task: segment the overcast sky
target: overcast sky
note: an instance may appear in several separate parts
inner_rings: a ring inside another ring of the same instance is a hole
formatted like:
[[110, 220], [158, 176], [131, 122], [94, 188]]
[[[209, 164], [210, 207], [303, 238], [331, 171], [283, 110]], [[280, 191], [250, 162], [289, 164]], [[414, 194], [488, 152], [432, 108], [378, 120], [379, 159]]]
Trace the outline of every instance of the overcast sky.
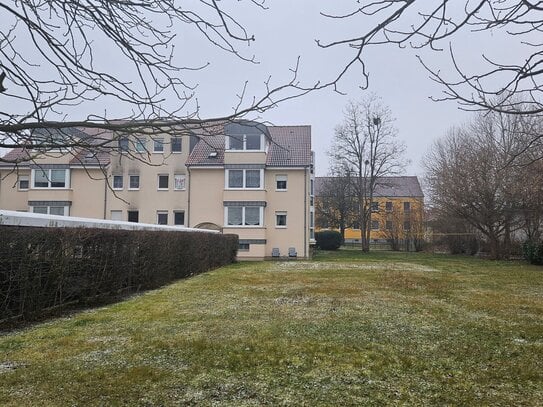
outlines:
[[[347, 48], [323, 50], [317, 46], [315, 40], [330, 41], [346, 38], [365, 31], [359, 20], [331, 20], [320, 15], [321, 10], [331, 13], [345, 11], [357, 6], [356, 2], [332, 2], [324, 0], [267, 0], [268, 10], [263, 10], [248, 1], [227, 3], [221, 1], [221, 7], [230, 7], [234, 16], [257, 39], [249, 46], [238, 44], [242, 55], [250, 57], [254, 54], [259, 64], [247, 63], [210, 45], [194, 27], [183, 26], [175, 27], [177, 33], [175, 52], [178, 63], [187, 66], [196, 66], [211, 63], [205, 70], [183, 72], [183, 79], [192, 84], [198, 84], [196, 91], [201, 118], [229, 115], [237, 102], [236, 96], [248, 80], [247, 99], [265, 95], [264, 83], [271, 75], [271, 86], [287, 83], [292, 74], [290, 70], [300, 56], [298, 77], [302, 84], [311, 85], [317, 81], [326, 82], [335, 77], [352, 55], [352, 49]], [[370, 77], [369, 90], [361, 90], [362, 79], [360, 70], [351, 70], [338, 85], [344, 96], [330, 89], [317, 92], [281, 103], [278, 107], [261, 114], [260, 119], [276, 125], [312, 125], [313, 148], [317, 157], [317, 175], [325, 175], [328, 170], [328, 158], [326, 153], [330, 146], [335, 126], [341, 122], [345, 105], [351, 100], [358, 100], [371, 91], [375, 93], [391, 108], [401, 140], [407, 145], [407, 175], [422, 175], [421, 159], [435, 139], [445, 134], [449, 128], [464, 122], [472, 115], [460, 110], [454, 102], [432, 102], [429, 96], [440, 97], [442, 89], [431, 81], [416, 57], [418, 52], [432, 67], [445, 70], [450, 69], [450, 61], [445, 52], [434, 52], [427, 50], [400, 49], [391, 45], [371, 49], [365, 60]], [[493, 33], [480, 35], [460, 34], [453, 44], [462, 64], [476, 68], [482, 52], [495, 58], [516, 53], [515, 48], [507, 45]], [[101, 52], [103, 67], [120, 73], [128, 78], [133, 74], [132, 69], [121, 62], [116, 51], [111, 50], [98, 39], [95, 43], [97, 54]], [[120, 117], [131, 114], [118, 103], [106, 103], [101, 100], [94, 108], [108, 113], [109, 117]], [[89, 111], [76, 106], [69, 113], [69, 119], [76, 120], [86, 117]], [[169, 99], [164, 103], [171, 109], [176, 107], [176, 99]], [[200, 4], [194, 0], [185, 5]]]
[[[354, 70], [341, 81], [339, 89], [347, 95], [341, 95], [330, 89], [313, 93], [284, 103], [262, 115], [263, 119], [277, 125], [307, 124], [312, 126], [313, 146], [317, 159], [317, 175], [325, 175], [328, 170], [328, 158], [326, 153], [330, 146], [335, 126], [341, 122], [344, 108], [348, 101], [360, 99], [369, 92], [377, 93], [391, 109], [396, 121], [399, 137], [407, 146], [407, 158], [410, 162], [406, 170], [407, 175], [422, 175], [421, 159], [433, 141], [444, 134], [452, 126], [460, 124], [467, 120], [471, 114], [460, 110], [454, 102], [433, 102], [428, 97], [441, 95], [442, 89], [430, 79], [416, 57], [418, 53], [435, 66], [447, 66], [449, 61], [446, 53], [402, 49], [392, 46], [384, 46], [371, 52], [367, 60], [367, 68], [370, 74], [370, 85], [368, 90], [362, 90], [360, 86], [362, 82], [360, 71]], [[348, 49], [323, 50], [316, 45], [315, 40], [333, 41], [361, 31], [356, 21], [332, 21], [321, 16], [320, 11], [338, 11], [326, 0], [274, 0], [267, 3], [269, 7], [265, 12], [252, 7], [236, 11], [250, 33], [255, 33], [256, 42], [248, 49], [240, 47], [249, 56], [253, 51], [261, 64], [254, 66], [240, 63], [231, 57], [205, 46], [199, 47], [190, 55], [194, 62], [211, 62], [211, 67], [197, 74], [199, 84], [198, 93], [202, 116], [210, 115], [217, 116], [230, 111], [235, 102], [235, 94], [240, 91], [244, 80], [248, 80], [254, 95], [262, 94], [263, 88], [262, 83], [271, 74], [273, 83], [280, 84], [290, 77], [289, 67], [294, 66], [297, 56], [302, 57], [298, 76], [303, 83], [310, 84], [317, 80], [326, 81], [333, 78], [352, 54]], [[459, 39], [467, 63], [479, 59], [483, 47], [499, 49], [497, 44], [469, 35]], [[199, 42], [189, 31], [186, 35], [188, 48]]]

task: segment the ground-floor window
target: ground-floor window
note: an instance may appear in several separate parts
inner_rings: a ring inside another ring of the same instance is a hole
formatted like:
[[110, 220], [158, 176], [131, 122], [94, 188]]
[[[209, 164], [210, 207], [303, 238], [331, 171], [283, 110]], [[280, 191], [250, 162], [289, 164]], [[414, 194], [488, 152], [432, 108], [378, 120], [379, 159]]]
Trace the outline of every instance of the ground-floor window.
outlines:
[[32, 212], [34, 213], [43, 214], [56, 215], [65, 216], [69, 216], [69, 206], [57, 206], [51, 205], [53, 206], [33, 206], [32, 208]]
[[160, 225], [167, 225], [168, 223], [168, 212], [166, 211], [157, 211], [157, 224]]
[[263, 207], [255, 206], [230, 206], [226, 208], [226, 224], [229, 226], [263, 226]]
[[249, 251], [250, 249], [250, 244], [248, 243], [239, 243], [238, 251]]
[[111, 210], [110, 217], [111, 220], [116, 221], [121, 221], [123, 220], [122, 215], [122, 210]]
[[128, 222], [135, 222], [135, 223], [139, 222], [139, 211], [135, 210], [129, 210], [128, 213]]
[[174, 211], [174, 225], [185, 225], [185, 215], [184, 211]]

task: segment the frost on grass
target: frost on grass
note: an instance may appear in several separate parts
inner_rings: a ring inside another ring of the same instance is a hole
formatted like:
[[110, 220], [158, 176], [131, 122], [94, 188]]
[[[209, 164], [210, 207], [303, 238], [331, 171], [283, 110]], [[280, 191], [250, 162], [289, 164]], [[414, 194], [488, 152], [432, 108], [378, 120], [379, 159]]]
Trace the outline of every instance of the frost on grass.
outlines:
[[330, 270], [349, 270], [372, 271], [402, 271], [425, 272], [433, 272], [437, 271], [436, 269], [418, 264], [397, 262], [375, 263], [346, 263], [324, 262], [318, 262], [291, 261], [287, 262], [281, 262], [275, 263], [270, 269], [270, 271], [297, 271]]
[[8, 361], [4, 362], [0, 362], [0, 374], [12, 371], [19, 368], [25, 367], [26, 365], [19, 363]]

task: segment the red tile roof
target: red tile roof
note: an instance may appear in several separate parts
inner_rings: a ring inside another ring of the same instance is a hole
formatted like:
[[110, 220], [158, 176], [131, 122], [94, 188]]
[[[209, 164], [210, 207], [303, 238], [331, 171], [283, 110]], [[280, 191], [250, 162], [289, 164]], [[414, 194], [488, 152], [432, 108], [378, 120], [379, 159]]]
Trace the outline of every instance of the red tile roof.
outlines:
[[[270, 139], [270, 144], [267, 156], [266, 165], [272, 167], [302, 167], [311, 165], [311, 126], [267, 126]], [[202, 137], [191, 153], [186, 164], [188, 166], [224, 166], [225, 135], [219, 136], [206, 136]], [[216, 152], [217, 157], [211, 157], [210, 154]]]

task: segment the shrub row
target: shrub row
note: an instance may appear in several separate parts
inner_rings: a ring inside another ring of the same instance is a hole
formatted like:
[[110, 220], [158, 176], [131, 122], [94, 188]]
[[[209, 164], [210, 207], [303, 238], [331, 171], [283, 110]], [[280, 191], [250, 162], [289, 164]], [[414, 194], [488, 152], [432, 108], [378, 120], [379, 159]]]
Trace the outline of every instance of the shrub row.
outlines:
[[139, 291], [158, 287], [177, 279], [203, 272], [235, 261], [238, 244], [238, 236], [195, 232], [137, 231], [70, 228], [43, 228], [0, 226], [0, 326], [14, 318], [28, 320], [39, 318], [50, 310], [67, 304], [92, 305], [114, 300], [120, 296]]
[[324, 230], [315, 233], [316, 246], [323, 250], [335, 250], [339, 249], [343, 242], [343, 238], [340, 232], [329, 230]]
[[528, 241], [524, 243], [523, 248], [524, 255], [527, 261], [528, 261], [532, 264], [543, 265], [543, 241], [538, 242]]

